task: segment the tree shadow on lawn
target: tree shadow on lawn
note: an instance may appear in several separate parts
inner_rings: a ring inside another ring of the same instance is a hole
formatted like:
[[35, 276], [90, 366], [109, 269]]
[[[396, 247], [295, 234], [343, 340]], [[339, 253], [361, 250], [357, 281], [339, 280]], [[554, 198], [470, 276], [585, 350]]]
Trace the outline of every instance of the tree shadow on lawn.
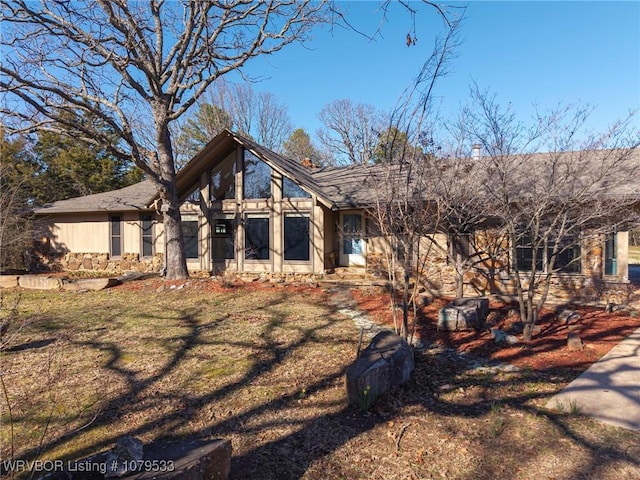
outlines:
[[[465, 375], [467, 366], [419, 352], [416, 357], [416, 370], [408, 384], [390, 394], [369, 414], [344, 405], [344, 393], [337, 399], [306, 404], [295, 390], [225, 418], [214, 418], [197, 428], [189, 428], [192, 416], [211, 405], [227, 401], [235, 395], [242, 395], [245, 388], [253, 386], [290, 360], [310, 342], [327, 343], [327, 347], [335, 346], [335, 341], [322, 339], [323, 331], [341, 323], [353, 329], [353, 341], [345, 343], [339, 338], [337, 344], [356, 353], [357, 330], [331, 306], [326, 304], [326, 314], [318, 317], [316, 325], [300, 330], [301, 337], [290, 343], [281, 343], [273, 333], [279, 322], [268, 321], [260, 336], [261, 346], [239, 341], [230, 342], [242, 347], [256, 349], [257, 356], [250, 368], [238, 380], [203, 394], [186, 392], [174, 393], [168, 392], [155, 398], [159, 402], [174, 402], [181, 407], [127, 429], [125, 434], [137, 436], [165, 432], [189, 432], [166, 435], [172, 440], [187, 438], [219, 438], [245, 436], [256, 441], [256, 446], [244, 445], [232, 458], [231, 479], [295, 479], [303, 477], [311, 466], [350, 441], [403, 414], [403, 410], [411, 406], [421, 407], [425, 414], [445, 417], [478, 418], [490, 413], [498, 401], [514, 409], [537, 415], [545, 415], [563, 435], [592, 452], [591, 458], [582, 465], [581, 470], [585, 475], [605, 462], [620, 459], [638, 465], [638, 461], [625, 452], [613, 448], [604, 456], [599, 454], [600, 447], [574, 431], [565, 415], [555, 414], [531, 406], [532, 400], [548, 398], [550, 393], [525, 391], [525, 386], [534, 381], [540, 381], [540, 376], [514, 375], [504, 379], [492, 379], [493, 387], [522, 385], [521, 393], [504, 398], [482, 398], [449, 402], [442, 398], [443, 385], [466, 389], [477, 385], [477, 377]], [[143, 394], [150, 394], [182, 364], [189, 353], [197, 346], [217, 344], [203, 337], [203, 332], [215, 328], [222, 318], [204, 324], [197, 320], [203, 311], [197, 310], [180, 317], [186, 331], [173, 339], [171, 357], [152, 375], [141, 378], [135, 370], [122, 366], [123, 347], [114, 342], [84, 341], [75, 343], [109, 355], [101, 367], [117, 375], [127, 385], [122, 393], [106, 402], [101, 411], [81, 432], [72, 432], [26, 452], [24, 458], [36, 458], [68, 443], [81, 434], [89, 438], [99, 438], [69, 452], [69, 458], [76, 458], [111, 447], [123, 432], [91, 437], [90, 433], [104, 427], [123, 422], [127, 414], [144, 411], [148, 404], [136, 405]], [[337, 388], [348, 365], [344, 365], [303, 385], [305, 398], [321, 397], [327, 389]], [[308, 407], [308, 414], [292, 418], [281, 413], [295, 407], [303, 410]], [[284, 299], [285, 292], [261, 309], [267, 311]], [[485, 470], [479, 470], [467, 478], [488, 478]], [[272, 435], [270, 430], [282, 428], [285, 433]], [[546, 381], [553, 382], [550, 374]]]

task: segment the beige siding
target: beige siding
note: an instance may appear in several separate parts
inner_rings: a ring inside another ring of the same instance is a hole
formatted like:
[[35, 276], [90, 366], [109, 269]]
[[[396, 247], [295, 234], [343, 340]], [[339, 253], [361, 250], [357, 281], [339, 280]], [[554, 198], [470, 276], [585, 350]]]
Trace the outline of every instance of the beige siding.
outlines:
[[[57, 252], [90, 253], [110, 253], [110, 216], [106, 213], [95, 213], [93, 214], [59, 215], [50, 217], [44, 221], [46, 235], [52, 248]], [[122, 226], [122, 254], [141, 254], [142, 244], [140, 212], [128, 212], [121, 215], [123, 219]], [[156, 216], [153, 230], [154, 238], [154, 253], [164, 253], [163, 229], [160, 217]]]
[[55, 251], [62, 252], [86, 252], [109, 253], [109, 222], [107, 213], [90, 214], [62, 215], [47, 218], [44, 222], [46, 231], [45, 235], [48, 239], [51, 246]]
[[625, 281], [629, 280], [629, 232], [627, 231], [621, 231], [617, 233], [617, 254], [618, 270], [618, 274], [621, 280]]

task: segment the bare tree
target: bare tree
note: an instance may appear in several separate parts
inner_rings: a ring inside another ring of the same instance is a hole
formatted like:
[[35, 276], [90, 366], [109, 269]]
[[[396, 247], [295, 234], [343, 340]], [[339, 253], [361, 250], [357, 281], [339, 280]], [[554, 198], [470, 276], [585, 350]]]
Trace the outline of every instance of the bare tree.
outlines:
[[323, 146], [334, 158], [337, 164], [360, 164], [365, 165], [372, 163], [374, 152], [380, 133], [389, 125], [383, 113], [370, 104], [354, 103], [348, 99], [332, 101], [322, 109], [318, 117], [324, 125], [317, 133], [319, 139]]
[[[393, 312], [396, 331], [405, 338], [410, 337], [409, 318], [409, 308], [416, 291], [411, 292], [413, 276], [418, 277], [424, 273], [425, 262], [436, 241], [432, 234], [442, 229], [444, 213], [433, 176], [437, 174], [438, 160], [435, 145], [429, 141], [436, 120], [431, 109], [435, 84], [446, 72], [446, 66], [457, 43], [458, 22], [450, 25], [444, 38], [436, 41], [432, 55], [424, 64], [414, 85], [407, 90], [390, 116], [388, 125], [384, 132], [384, 145], [377, 154], [377, 164], [371, 168], [371, 174], [367, 181], [373, 194], [372, 207], [369, 212], [386, 244], [384, 250], [392, 305], [401, 297], [402, 318], [399, 322]], [[418, 282], [413, 282], [413, 288], [417, 288]]]
[[198, 108], [197, 112], [189, 117], [180, 128], [178, 135], [177, 155], [180, 159], [178, 163], [183, 165], [216, 135], [226, 128], [234, 130], [275, 151], [282, 151], [284, 143], [293, 130], [287, 107], [271, 92], [256, 92], [251, 83], [232, 83], [220, 77], [212, 84], [207, 92], [196, 101]]
[[632, 181], [640, 175], [640, 135], [632, 114], [600, 134], [580, 135], [591, 110], [587, 108], [560, 107], [546, 114], [538, 114], [530, 127], [518, 122], [513, 110], [501, 108], [494, 97], [474, 87], [471, 94], [476, 106], [465, 110], [467, 131], [472, 141], [481, 143], [484, 155], [477, 160], [472, 174], [482, 178], [482, 189], [479, 193], [508, 240], [508, 257], [522, 320], [525, 325], [525, 340], [530, 339], [532, 328], [549, 294], [552, 277], [560, 272], [580, 272], [582, 258], [580, 249], [591, 240], [597, 241], [603, 236], [638, 220], [637, 200], [638, 190]]
[[[44, 130], [66, 133], [107, 148], [115, 157], [131, 159], [157, 184], [163, 204], [163, 219], [167, 247], [166, 258], [168, 279], [188, 276], [180, 218], [179, 201], [175, 185], [175, 151], [170, 126], [185, 113], [217, 78], [242, 67], [252, 58], [277, 52], [290, 43], [303, 39], [312, 27], [328, 20], [326, 2], [298, 1], [247, 2], [238, 0], [223, 3], [182, 1], [166, 2], [155, 0], [140, 2], [93, 0], [81, 3], [19, 0], [3, 0], [1, 4], [3, 21], [3, 57], [0, 85], [7, 95], [0, 110], [9, 119], [12, 132]], [[117, 140], [72, 119], [82, 117], [76, 113], [91, 113], [114, 133]]]

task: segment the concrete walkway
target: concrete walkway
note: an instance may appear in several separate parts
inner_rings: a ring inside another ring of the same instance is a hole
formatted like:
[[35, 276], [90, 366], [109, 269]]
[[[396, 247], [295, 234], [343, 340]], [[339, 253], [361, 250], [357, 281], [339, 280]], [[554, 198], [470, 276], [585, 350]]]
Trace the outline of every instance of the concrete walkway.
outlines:
[[640, 328], [625, 339], [558, 394], [551, 398], [546, 405], [548, 409], [571, 411], [574, 405], [578, 407], [581, 414], [587, 414], [602, 422], [629, 429], [640, 431]]

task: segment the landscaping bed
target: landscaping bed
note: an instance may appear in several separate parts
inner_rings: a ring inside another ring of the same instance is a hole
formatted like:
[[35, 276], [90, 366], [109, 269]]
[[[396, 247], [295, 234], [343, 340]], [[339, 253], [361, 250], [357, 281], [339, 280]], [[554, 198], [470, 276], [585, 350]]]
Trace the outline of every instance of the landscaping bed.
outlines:
[[[537, 370], [554, 369], [565, 369], [579, 372], [583, 371], [609, 351], [623, 339], [640, 327], [640, 315], [635, 310], [622, 309], [608, 314], [603, 308], [571, 306], [546, 307], [541, 313], [539, 321], [540, 331], [528, 342], [522, 341], [520, 320], [511, 310], [517, 310], [517, 304], [507, 305], [500, 303], [490, 303], [490, 312], [496, 312], [498, 318], [495, 328], [516, 334], [520, 340], [515, 344], [498, 343], [492, 337], [488, 327], [479, 331], [437, 331], [438, 311], [447, 304], [450, 299], [435, 299], [428, 305], [420, 308], [415, 327], [415, 335], [426, 345], [438, 345], [451, 347], [460, 352], [492, 360], [506, 362], [522, 368]], [[393, 322], [389, 307], [389, 296], [378, 289], [361, 289], [353, 291], [359, 306], [379, 322], [392, 326]], [[581, 350], [575, 351], [567, 348], [567, 337], [570, 332], [580, 336], [585, 347]], [[577, 320], [567, 323], [558, 318], [559, 314], [568, 307], [580, 316]]]

